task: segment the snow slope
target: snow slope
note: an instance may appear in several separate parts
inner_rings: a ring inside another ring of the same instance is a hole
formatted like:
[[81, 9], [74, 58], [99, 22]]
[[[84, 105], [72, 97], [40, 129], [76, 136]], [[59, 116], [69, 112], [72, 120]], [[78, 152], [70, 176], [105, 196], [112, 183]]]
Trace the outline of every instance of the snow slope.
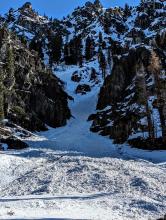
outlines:
[[[107, 220], [122, 219], [126, 220], [133, 219], [155, 219], [166, 213], [166, 152], [153, 152], [131, 149], [127, 146], [122, 147], [113, 145], [111, 140], [105, 137], [102, 137], [89, 131], [90, 122], [87, 122], [87, 118], [95, 109], [99, 85], [89, 81], [88, 76], [84, 76], [82, 82], [92, 85], [92, 92], [82, 96], [74, 93], [77, 83], [71, 81], [71, 74], [79, 68], [74, 66], [69, 69], [64, 66], [63, 69], [59, 69], [55, 72], [62, 80], [66, 82], [66, 89], [69, 94], [74, 97], [74, 102], [70, 101], [70, 107], [72, 112], [73, 118], [69, 121], [67, 126], [57, 129], [50, 128], [47, 132], [39, 133], [39, 137], [28, 141], [31, 147], [26, 150], [17, 152], [11, 151], [0, 154], [0, 219], [87, 219], [92, 219]], [[94, 61], [86, 66], [86, 68], [91, 67], [98, 69], [97, 62]], [[100, 75], [99, 77], [100, 84], [102, 82]]]

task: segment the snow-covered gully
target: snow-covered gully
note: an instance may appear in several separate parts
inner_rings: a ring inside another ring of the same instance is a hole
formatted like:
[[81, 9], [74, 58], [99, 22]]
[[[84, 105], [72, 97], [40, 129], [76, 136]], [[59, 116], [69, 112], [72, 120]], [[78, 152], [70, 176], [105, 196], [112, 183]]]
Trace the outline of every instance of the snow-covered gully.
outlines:
[[77, 84], [71, 81], [71, 75], [77, 67], [73, 67], [56, 73], [60, 78], [66, 82], [66, 89], [69, 94], [74, 97], [74, 102], [71, 100], [70, 107], [72, 112], [73, 118], [69, 121], [67, 126], [57, 129], [50, 128], [47, 132], [40, 133], [36, 138], [27, 141], [32, 146], [28, 149], [20, 152], [12, 151], [0, 154], [0, 177], [0, 219], [89, 219], [110, 220], [121, 219], [125, 220], [134, 219], [155, 219], [163, 215], [166, 211], [166, 152], [151, 152], [133, 149], [131, 150], [128, 146], [120, 147], [113, 145], [112, 141], [106, 137], [102, 137], [89, 131], [90, 122], [87, 122], [87, 118], [95, 109], [96, 102], [99, 89], [98, 85], [94, 86], [91, 92], [83, 96], [74, 93]]

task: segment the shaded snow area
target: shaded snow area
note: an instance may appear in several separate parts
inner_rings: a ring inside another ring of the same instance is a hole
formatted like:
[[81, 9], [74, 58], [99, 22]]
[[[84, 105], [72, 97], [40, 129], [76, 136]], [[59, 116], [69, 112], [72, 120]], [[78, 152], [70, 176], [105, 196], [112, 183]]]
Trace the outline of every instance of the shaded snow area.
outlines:
[[[69, 103], [73, 118], [69, 120], [67, 126], [56, 129], [51, 128], [46, 132], [40, 133], [33, 139], [26, 141], [30, 144], [30, 148], [23, 151], [9, 151], [0, 154], [0, 219], [74, 219], [119, 220], [156, 219], [166, 213], [166, 152], [154, 152], [132, 149], [127, 146], [113, 145], [112, 141], [106, 137], [100, 136], [89, 131], [90, 124], [87, 120], [88, 116], [95, 111], [97, 96], [102, 80], [98, 74], [98, 84], [89, 80], [86, 70], [80, 83], [85, 83], [91, 86], [92, 91], [84, 95], [76, 95], [74, 91], [79, 84], [71, 81], [71, 74], [79, 69], [75, 66], [68, 68], [65, 66], [62, 68], [58, 67], [55, 74], [65, 82], [65, 90], [75, 99]], [[94, 61], [83, 67], [90, 70], [90, 66], [98, 69], [98, 63]]]

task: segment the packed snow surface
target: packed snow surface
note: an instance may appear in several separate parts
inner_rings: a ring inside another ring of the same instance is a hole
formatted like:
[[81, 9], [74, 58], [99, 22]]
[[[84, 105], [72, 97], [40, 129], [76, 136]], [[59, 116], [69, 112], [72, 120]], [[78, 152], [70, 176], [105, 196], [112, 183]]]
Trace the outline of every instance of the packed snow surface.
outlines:
[[[90, 124], [87, 120], [88, 116], [95, 111], [96, 102], [99, 89], [99, 85], [102, 81], [99, 76], [99, 84], [91, 83], [86, 75], [82, 81], [92, 86], [92, 91], [85, 95], [76, 95], [74, 91], [78, 84], [71, 81], [71, 74], [79, 68], [74, 66], [71, 68], [63, 67], [63, 69], [57, 69], [56, 73], [66, 84], [65, 88], [69, 94], [75, 99], [69, 103], [73, 117], [65, 127], [55, 129], [51, 128], [46, 132], [37, 134], [35, 138], [27, 140], [30, 145], [29, 149], [22, 151], [8, 151], [0, 154], [0, 219], [96, 219], [103, 220], [156, 219], [166, 213], [166, 152], [162, 151], [154, 152], [132, 149], [127, 146], [121, 146], [113, 145], [112, 141], [106, 137], [102, 137], [89, 131]], [[95, 62], [86, 65], [88, 65], [98, 68]]]

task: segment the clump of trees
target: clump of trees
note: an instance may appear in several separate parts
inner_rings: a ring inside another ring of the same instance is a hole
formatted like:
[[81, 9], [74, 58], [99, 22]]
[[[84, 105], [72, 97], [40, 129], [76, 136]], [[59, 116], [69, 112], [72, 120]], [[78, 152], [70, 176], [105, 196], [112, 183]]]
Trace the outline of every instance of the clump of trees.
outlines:
[[[166, 84], [164, 80], [160, 77], [161, 75], [161, 65], [160, 60], [157, 54], [153, 51], [152, 50], [150, 57], [150, 63], [147, 68], [147, 69], [154, 79], [154, 87], [156, 95], [155, 105], [158, 110], [160, 120], [162, 135], [162, 139], [165, 144], [166, 140], [166, 90]], [[136, 71], [136, 95], [138, 103], [145, 106], [145, 109], [147, 118], [148, 128], [149, 137], [153, 142], [157, 137], [157, 132], [155, 126], [155, 120], [152, 112], [153, 102], [150, 106], [149, 99], [149, 94], [148, 87], [146, 81], [146, 73], [145, 67], [142, 61], [139, 61]]]
[[82, 66], [83, 61], [82, 48], [83, 50], [82, 39], [80, 35], [79, 36], [75, 36], [70, 42], [65, 44], [64, 47], [64, 60], [67, 65], [78, 65]]
[[49, 39], [48, 49], [49, 47], [49, 63], [52, 68], [53, 64], [53, 63], [58, 64], [59, 64], [60, 60], [61, 60], [62, 54], [63, 40], [62, 35], [58, 34], [54, 36], [51, 36]]
[[151, 62], [149, 66], [149, 71], [153, 74], [155, 83], [155, 87], [157, 96], [157, 106], [160, 117], [161, 126], [162, 132], [162, 137], [164, 142], [166, 142], [166, 95], [166, 85], [165, 81], [160, 78], [161, 68], [160, 60], [155, 51], [152, 51], [151, 56]]

